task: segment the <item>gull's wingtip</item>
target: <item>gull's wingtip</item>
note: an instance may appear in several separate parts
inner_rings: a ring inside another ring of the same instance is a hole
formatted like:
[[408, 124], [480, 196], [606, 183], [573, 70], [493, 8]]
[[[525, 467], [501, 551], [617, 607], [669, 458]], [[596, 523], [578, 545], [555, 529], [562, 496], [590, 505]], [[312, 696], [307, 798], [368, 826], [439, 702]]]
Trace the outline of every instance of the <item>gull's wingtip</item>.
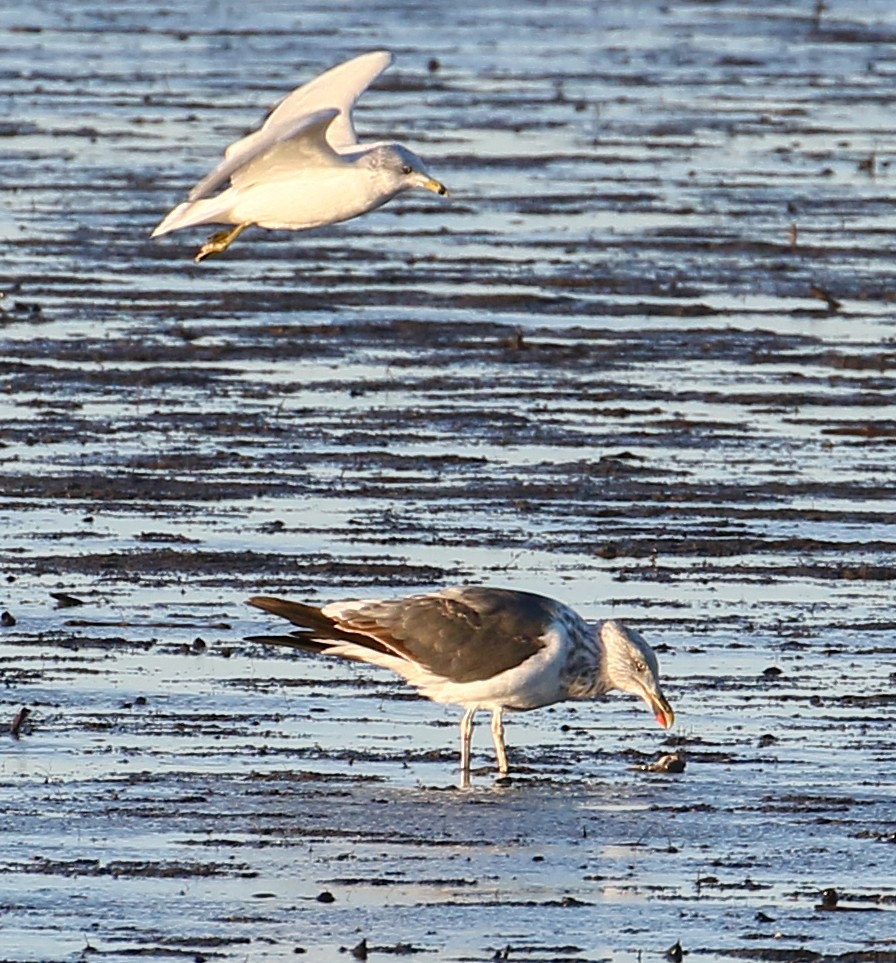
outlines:
[[353, 64], [369, 75], [368, 85], [393, 64], [395, 59], [394, 54], [389, 49], [376, 49], [360, 54], [342, 65]]
[[270, 611], [269, 607], [271, 603], [275, 603], [280, 601], [279, 599], [267, 596], [253, 596], [247, 599], [246, 598], [246, 603], [254, 607], [265, 610]]
[[394, 55], [390, 50], [383, 48], [364, 51], [332, 67], [332, 71], [339, 71], [345, 68], [360, 68], [371, 74], [371, 81], [395, 61]]

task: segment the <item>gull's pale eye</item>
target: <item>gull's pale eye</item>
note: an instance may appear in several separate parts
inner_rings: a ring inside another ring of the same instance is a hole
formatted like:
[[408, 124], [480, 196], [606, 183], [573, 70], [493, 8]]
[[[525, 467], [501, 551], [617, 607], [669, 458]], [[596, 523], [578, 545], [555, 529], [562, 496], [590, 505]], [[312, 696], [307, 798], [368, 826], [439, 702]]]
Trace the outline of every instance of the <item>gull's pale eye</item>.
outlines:
[[637, 672], [642, 673], [646, 672], [647, 667], [645, 663], [639, 660], [640, 661], [636, 661], [635, 666]]
[[406, 164], [401, 166], [401, 173], [404, 175], [411, 175], [413, 168], [409, 165]]

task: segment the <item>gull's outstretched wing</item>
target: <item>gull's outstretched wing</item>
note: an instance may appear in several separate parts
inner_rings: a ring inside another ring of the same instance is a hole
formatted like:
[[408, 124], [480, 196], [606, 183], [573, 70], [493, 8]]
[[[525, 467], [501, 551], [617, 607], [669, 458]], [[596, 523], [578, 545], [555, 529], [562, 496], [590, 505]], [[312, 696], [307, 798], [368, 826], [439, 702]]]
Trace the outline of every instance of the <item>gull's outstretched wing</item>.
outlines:
[[331, 147], [326, 137], [327, 131], [339, 113], [334, 107], [299, 117], [292, 127], [284, 126], [275, 141], [262, 144], [258, 152], [245, 160], [230, 176], [234, 187], [244, 191], [259, 180], [273, 180], [290, 174], [303, 167], [325, 167], [341, 163], [341, 158]]
[[[299, 116], [327, 108], [337, 108], [340, 112], [339, 120], [329, 129], [328, 140], [335, 149], [356, 144], [357, 138], [351, 121], [351, 110], [360, 96], [369, 86], [392, 62], [392, 54], [387, 51], [373, 51], [361, 55], [328, 70], [288, 95], [275, 107], [266, 120], [262, 130], [269, 126], [292, 123]], [[238, 147], [241, 142], [237, 142], [226, 149], [227, 156]]]
[[326, 131], [326, 140], [333, 150], [354, 145], [357, 141], [351, 118], [351, 110], [359, 97], [375, 78], [389, 66], [393, 58], [389, 51], [371, 51], [330, 69], [286, 96], [270, 113], [261, 128], [228, 146], [223, 161], [191, 190], [188, 199], [193, 201], [207, 196], [224, 182], [235, 172], [263, 154], [271, 147], [295, 135], [309, 115], [331, 110], [335, 111]]

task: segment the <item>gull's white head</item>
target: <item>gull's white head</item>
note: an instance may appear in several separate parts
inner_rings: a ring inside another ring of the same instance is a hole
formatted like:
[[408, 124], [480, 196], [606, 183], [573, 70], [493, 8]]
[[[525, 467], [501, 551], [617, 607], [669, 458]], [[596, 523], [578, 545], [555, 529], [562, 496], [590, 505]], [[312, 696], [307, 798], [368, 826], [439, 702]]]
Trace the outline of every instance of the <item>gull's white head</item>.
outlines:
[[617, 620], [607, 620], [599, 626], [600, 639], [605, 653], [606, 675], [612, 687], [642, 698], [652, 710], [659, 724], [665, 728], [671, 727], [674, 721], [675, 714], [665, 697], [659, 684], [659, 669], [656, 654], [640, 634]]
[[449, 192], [444, 185], [429, 174], [422, 160], [409, 149], [399, 144], [389, 143], [375, 146], [366, 154], [365, 162], [374, 172], [383, 185], [384, 189], [388, 189], [392, 196], [403, 191], [415, 188], [423, 188], [446, 197]]

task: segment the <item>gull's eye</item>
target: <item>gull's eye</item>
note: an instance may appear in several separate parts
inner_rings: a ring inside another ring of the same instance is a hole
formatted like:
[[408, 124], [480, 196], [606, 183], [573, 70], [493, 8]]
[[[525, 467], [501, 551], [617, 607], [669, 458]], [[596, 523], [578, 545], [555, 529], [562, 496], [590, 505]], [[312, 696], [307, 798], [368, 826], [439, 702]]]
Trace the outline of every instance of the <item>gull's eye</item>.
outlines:
[[404, 175], [410, 175], [414, 169], [409, 165], [406, 164], [401, 166], [401, 173]]
[[635, 668], [638, 673], [642, 673], [646, 672], [647, 668], [646, 664], [642, 661], [639, 660], [635, 662]]

